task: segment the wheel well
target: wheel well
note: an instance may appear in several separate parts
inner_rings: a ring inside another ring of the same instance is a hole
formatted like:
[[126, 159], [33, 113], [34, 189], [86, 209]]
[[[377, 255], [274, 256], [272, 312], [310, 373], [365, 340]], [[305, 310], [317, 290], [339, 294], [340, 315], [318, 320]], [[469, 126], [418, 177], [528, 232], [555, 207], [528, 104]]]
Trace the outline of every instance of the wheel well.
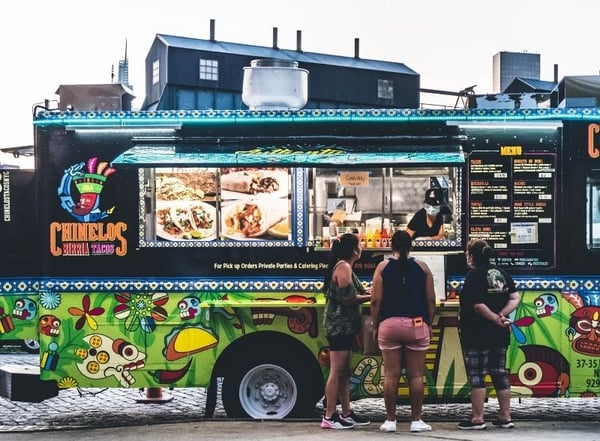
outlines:
[[213, 378], [226, 376], [230, 367], [238, 366], [240, 362], [240, 358], [245, 359], [271, 357], [275, 354], [280, 358], [286, 358], [292, 360], [296, 363], [306, 365], [305, 372], [318, 389], [322, 391], [324, 386], [324, 379], [316, 357], [310, 351], [305, 345], [298, 340], [286, 334], [270, 331], [265, 331], [248, 334], [236, 340], [230, 345], [226, 349], [220, 356], [215, 365], [213, 372]]

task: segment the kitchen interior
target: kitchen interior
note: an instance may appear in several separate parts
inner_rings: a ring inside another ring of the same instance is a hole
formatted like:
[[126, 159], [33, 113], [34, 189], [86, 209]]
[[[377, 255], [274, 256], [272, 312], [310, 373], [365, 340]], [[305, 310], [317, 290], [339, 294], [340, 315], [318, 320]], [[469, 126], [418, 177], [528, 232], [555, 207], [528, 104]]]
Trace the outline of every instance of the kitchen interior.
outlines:
[[381, 168], [337, 170], [326, 168], [311, 169], [309, 176], [309, 209], [311, 238], [317, 247], [327, 248], [331, 237], [347, 232], [354, 232], [365, 238], [365, 248], [389, 248], [389, 240], [394, 231], [405, 228], [415, 212], [423, 208], [425, 192], [430, 188], [441, 188], [444, 195], [444, 238], [452, 240], [456, 234], [456, 223], [458, 218], [456, 190], [459, 170], [454, 167], [439, 166], [426, 168], [404, 167], [389, 167]]

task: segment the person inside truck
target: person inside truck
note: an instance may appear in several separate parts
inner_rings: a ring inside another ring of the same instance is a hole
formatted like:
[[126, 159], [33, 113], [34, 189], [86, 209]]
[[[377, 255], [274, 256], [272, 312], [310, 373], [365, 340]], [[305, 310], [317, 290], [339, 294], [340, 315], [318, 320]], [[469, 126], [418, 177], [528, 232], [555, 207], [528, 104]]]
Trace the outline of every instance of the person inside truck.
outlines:
[[424, 201], [424, 207], [416, 211], [406, 227], [406, 231], [411, 235], [412, 239], [439, 240], [443, 238], [443, 214], [449, 212], [448, 208], [443, 205], [443, 196], [442, 189], [436, 188], [431, 188], [426, 191]]

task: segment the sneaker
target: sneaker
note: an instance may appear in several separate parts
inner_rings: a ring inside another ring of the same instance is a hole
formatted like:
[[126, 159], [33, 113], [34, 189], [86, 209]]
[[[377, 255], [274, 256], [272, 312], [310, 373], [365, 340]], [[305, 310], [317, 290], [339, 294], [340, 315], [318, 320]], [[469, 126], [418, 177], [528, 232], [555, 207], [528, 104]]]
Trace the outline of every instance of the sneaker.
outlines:
[[463, 421], [458, 424], [458, 428], [460, 429], [469, 430], [481, 430], [486, 429], [487, 426], [486, 426], [485, 422], [475, 423], [474, 423], [470, 420], [466, 420], [468, 421]]
[[396, 432], [396, 421], [391, 421], [387, 420], [381, 425], [379, 430], [382, 432]]
[[419, 421], [413, 421], [411, 422], [410, 431], [413, 432], [420, 432], [431, 431], [432, 427], [421, 420], [417, 420]]
[[494, 427], [503, 428], [507, 428], [507, 429], [515, 427], [513, 422], [509, 420], [510, 421], [503, 421], [498, 419], [498, 420], [493, 421], [492, 424]]
[[370, 420], [366, 418], [360, 416], [351, 411], [348, 415], [344, 416], [343, 414], [339, 415], [341, 420], [354, 425], [359, 426], [369, 425], [370, 424]]
[[329, 419], [323, 416], [321, 424], [321, 428], [328, 429], [350, 429], [354, 427], [354, 424], [343, 420], [340, 417], [336, 412]]

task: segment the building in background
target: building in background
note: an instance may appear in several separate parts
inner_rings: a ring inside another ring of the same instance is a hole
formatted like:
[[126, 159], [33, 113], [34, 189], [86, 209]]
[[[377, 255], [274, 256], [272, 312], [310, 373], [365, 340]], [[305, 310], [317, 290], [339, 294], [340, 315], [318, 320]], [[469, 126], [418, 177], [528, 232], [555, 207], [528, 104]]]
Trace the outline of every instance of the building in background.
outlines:
[[512, 83], [515, 78], [520, 77], [536, 80], [540, 80], [540, 54], [527, 53], [525, 52], [521, 53], [503, 51], [496, 53], [493, 57], [493, 93], [504, 93], [506, 88]]
[[596, 107], [600, 106], [600, 75], [582, 75], [580, 76], [567, 76], [562, 79], [558, 85], [555, 93], [552, 107]]
[[250, 66], [253, 59], [265, 59], [297, 62], [299, 67], [309, 71], [307, 109], [326, 109], [371, 107], [382, 108], [418, 108], [420, 103], [420, 75], [402, 63], [364, 59], [360, 57], [358, 38], [354, 42], [354, 56], [341, 56], [302, 51], [301, 32], [297, 30], [297, 42], [295, 51], [278, 47], [277, 28], [273, 28], [273, 42], [271, 47], [259, 46], [218, 41], [215, 37], [215, 21], [211, 19], [209, 40], [157, 34], [146, 58], [146, 92], [142, 110], [230, 109], [234, 110], [247, 108], [242, 101], [242, 89], [244, 68]]
[[60, 85], [56, 92], [59, 97], [59, 109], [65, 111], [65, 110], [86, 111], [127, 111], [132, 110], [132, 102], [135, 97], [130, 89], [126, 85], [119, 83], [112, 83], [110, 84], [94, 84], [72, 85]]

